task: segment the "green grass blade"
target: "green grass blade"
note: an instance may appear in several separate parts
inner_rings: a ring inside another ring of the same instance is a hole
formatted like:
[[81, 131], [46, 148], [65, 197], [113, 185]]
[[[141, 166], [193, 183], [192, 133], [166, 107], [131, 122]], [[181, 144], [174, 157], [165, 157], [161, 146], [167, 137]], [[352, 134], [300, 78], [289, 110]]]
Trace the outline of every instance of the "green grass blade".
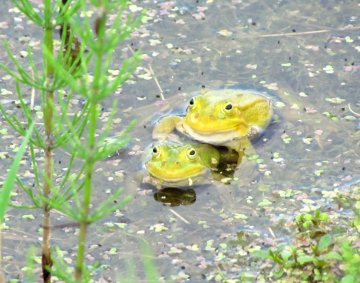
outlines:
[[25, 137], [18, 151], [12, 164], [11, 165], [10, 170], [5, 181], [2, 189], [0, 193], [0, 223], [2, 223], [3, 222], [7, 207], [9, 202], [11, 191], [15, 182], [20, 162], [25, 152], [28, 143], [32, 133], [35, 124], [31, 124], [28, 129], [26, 133]]
[[151, 250], [150, 244], [145, 241], [141, 242], [141, 247], [142, 259], [144, 267], [144, 271], [147, 282], [152, 283], [154, 283], [159, 282], [159, 278], [154, 260], [153, 252]]

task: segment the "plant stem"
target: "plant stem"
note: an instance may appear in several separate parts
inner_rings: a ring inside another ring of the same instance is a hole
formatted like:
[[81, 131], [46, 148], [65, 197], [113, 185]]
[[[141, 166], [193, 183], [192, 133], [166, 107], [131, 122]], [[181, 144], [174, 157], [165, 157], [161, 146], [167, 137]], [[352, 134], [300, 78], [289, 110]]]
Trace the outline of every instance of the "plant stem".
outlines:
[[[42, 262], [43, 278], [45, 283], [51, 283], [51, 273], [49, 269], [52, 265], [51, 253], [50, 248], [50, 211], [51, 209], [47, 203], [44, 203], [43, 210], [44, 213], [42, 226], [43, 228], [42, 256]], [[45, 174], [47, 179], [52, 177], [52, 158], [51, 153], [52, 155], [51, 147], [47, 146], [45, 152]], [[51, 192], [50, 188], [49, 179], [44, 181], [43, 193], [46, 198], [48, 198]]]
[[5, 282], [3, 266], [2, 265], [2, 252], [3, 244], [2, 246], [3, 238], [3, 230], [2, 232], [3, 224], [1, 220], [0, 222], [0, 283], [1, 283]]
[[94, 73], [94, 78], [92, 88], [92, 93], [89, 99], [90, 106], [89, 107], [89, 127], [87, 144], [88, 152], [88, 156], [85, 162], [86, 163], [85, 170], [86, 173], [83, 194], [82, 211], [78, 244], [78, 249], [75, 273], [76, 282], [82, 282], [84, 267], [85, 248], [87, 227], [89, 224], [88, 218], [90, 202], [91, 202], [92, 184], [92, 173], [95, 161], [93, 158], [93, 154], [95, 149], [96, 126], [98, 114], [97, 113], [97, 97], [100, 89], [101, 79], [104, 74], [102, 73], [103, 63], [103, 52], [101, 48], [103, 45], [105, 23], [106, 21], [106, 13], [104, 12], [96, 21], [96, 28], [95, 28], [98, 38], [98, 49], [96, 53], [96, 57]]
[[[75, 276], [76, 282], [82, 282], [83, 273], [84, 265], [85, 249], [86, 237], [88, 222], [88, 218], [89, 208], [91, 200], [92, 184], [92, 174], [94, 163], [93, 156], [94, 155], [90, 154], [86, 161], [85, 170], [86, 173], [83, 194], [83, 199], [81, 211], [81, 215], [80, 230], [78, 242], [78, 248], [76, 265], [75, 272]], [[88, 146], [89, 152], [93, 151], [95, 146], [96, 122], [97, 115], [96, 114], [96, 103], [94, 99], [89, 109], [90, 113], [89, 129], [88, 142]]]
[[[43, 191], [44, 197], [49, 198], [51, 191], [51, 183], [53, 175], [53, 163], [52, 152], [53, 138], [52, 134], [53, 112], [54, 93], [51, 91], [47, 91], [44, 104], [43, 112], [44, 112], [45, 138], [46, 145], [45, 150], [45, 171]], [[52, 263], [50, 247], [50, 211], [51, 209], [48, 204], [44, 201], [43, 208], [44, 215], [42, 224], [43, 230], [42, 255], [42, 265], [43, 279], [45, 283], [51, 283], [51, 271]], [[44, 42], [45, 48], [53, 55], [53, 29], [51, 21], [52, 20], [51, 9], [51, 0], [44, 0], [44, 15], [45, 19]], [[52, 80], [54, 71], [52, 66], [47, 61], [44, 55], [44, 62], [47, 81], [48, 85]]]
[[87, 220], [91, 198], [92, 184], [92, 173], [94, 162], [89, 160], [85, 170], [86, 170], [86, 179], [84, 187], [84, 195], [82, 205], [82, 215], [80, 225], [80, 231], [78, 241], [78, 248], [76, 264], [75, 272], [75, 276], [76, 282], [82, 282], [83, 272], [84, 268], [85, 250], [86, 238], [88, 222]]

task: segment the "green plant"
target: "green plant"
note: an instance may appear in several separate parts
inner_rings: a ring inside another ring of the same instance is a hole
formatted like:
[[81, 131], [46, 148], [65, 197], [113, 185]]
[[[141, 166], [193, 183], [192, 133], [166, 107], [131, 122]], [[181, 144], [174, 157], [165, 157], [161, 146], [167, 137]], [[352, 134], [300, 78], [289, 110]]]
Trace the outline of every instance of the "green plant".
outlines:
[[[118, 105], [116, 99], [112, 107], [111, 114], [105, 125], [100, 125], [101, 103], [118, 89], [124, 81], [130, 77], [140, 60], [140, 55], [137, 51], [131, 57], [124, 59], [117, 75], [110, 80], [108, 74], [113, 58], [115, 48], [130, 35], [140, 22], [142, 16], [136, 17], [126, 11], [128, 1], [124, 0], [86, 0], [58, 1], [44, 0], [43, 9], [35, 9], [29, 0], [13, 0], [16, 6], [34, 23], [43, 29], [43, 43], [42, 47], [43, 69], [39, 71], [34, 59], [36, 55], [29, 49], [28, 62], [31, 71], [21, 64], [7, 45], [5, 47], [9, 57], [15, 66], [15, 71], [4, 64], [0, 65], [16, 82], [16, 90], [25, 121], [0, 106], [0, 111], [10, 126], [21, 135], [25, 135], [24, 124], [31, 125], [34, 121], [44, 124], [44, 134], [41, 128], [34, 128], [34, 133], [29, 139], [30, 153], [37, 192], [17, 178], [19, 184], [29, 197], [33, 204], [19, 207], [42, 208], [44, 213], [43, 222], [42, 268], [44, 282], [51, 282], [51, 273], [53, 261], [50, 251], [50, 212], [53, 207], [80, 223], [80, 229], [74, 279], [77, 282], [88, 282], [88, 273], [85, 269], [85, 248], [87, 228], [92, 223], [121, 207], [131, 199], [126, 196], [123, 201], [113, 202], [122, 194], [122, 189], [117, 190], [107, 200], [90, 210], [94, 166], [96, 162], [112, 154], [127, 143], [134, 122], [130, 123], [119, 136], [110, 138], [112, 122]], [[53, 155], [55, 150], [60, 149], [69, 152], [68, 169], [59, 182], [54, 182], [54, 172]], [[36, 101], [41, 105], [42, 121], [38, 120], [34, 109], [21, 89], [21, 84], [31, 86], [39, 95]], [[59, 50], [55, 50], [53, 30], [58, 26], [62, 26], [61, 45]], [[45, 157], [45, 164], [43, 170], [39, 169], [37, 149], [41, 149]], [[72, 103], [74, 97], [83, 99], [87, 102], [82, 108], [74, 109]], [[95, 19], [79, 17], [79, 13], [93, 10], [96, 14]], [[73, 172], [75, 160], [83, 161], [79, 169]], [[111, 13], [115, 15], [114, 20], [108, 21]], [[92, 19], [95, 23], [93, 30], [91, 23]], [[75, 111], [75, 115], [69, 114]]]
[[318, 209], [311, 214], [307, 213], [300, 214], [295, 217], [294, 224], [297, 228], [296, 237], [292, 245], [280, 245], [274, 249], [263, 250], [257, 253], [259, 257], [270, 260], [276, 264], [276, 268], [272, 275], [275, 280], [282, 278], [286, 280], [298, 280], [308, 282], [338, 282], [355, 283], [360, 274], [360, 253], [354, 249], [350, 241], [344, 239], [344, 235], [335, 235], [329, 234], [332, 232], [329, 215]]
[[[16, 180], [16, 176], [19, 168], [20, 162], [26, 150], [26, 148], [33, 130], [35, 124], [31, 124], [25, 134], [24, 140], [22, 142], [11, 165], [7, 176], [1, 189], [0, 194], [0, 224], [1, 224], [3, 223], [6, 211], [9, 203], [11, 192]], [[1, 229], [1, 225], [0, 225], [0, 229]]]
[[359, 200], [355, 203], [354, 207], [355, 219], [354, 217], [353, 224], [355, 228], [356, 228], [359, 235], [360, 235], [360, 200]]
[[[141, 257], [140, 261], [142, 262], [143, 266], [143, 270], [137, 270], [133, 257], [129, 257], [125, 258], [126, 266], [125, 272], [118, 274], [116, 282], [129, 283], [135, 283], [144, 281], [150, 283], [157, 283], [161, 282], [157, 272], [153, 254], [149, 243], [143, 239], [136, 237], [139, 242], [140, 246], [140, 253]], [[141, 276], [137, 275], [139, 272], [143, 273]]]
[[299, 214], [295, 217], [295, 224], [299, 233], [303, 233], [310, 237], [312, 239], [313, 239], [322, 235], [326, 233], [327, 226], [326, 225], [329, 219], [329, 215], [327, 213], [323, 213], [318, 209], [312, 214], [307, 213]]
[[20, 162], [24, 154], [35, 124], [31, 124], [26, 132], [24, 139], [21, 144], [11, 165], [8, 174], [0, 191], [0, 282], [4, 282], [4, 279], [2, 267], [2, 232], [4, 219], [10, 200], [11, 192], [16, 180], [16, 176], [19, 168]]
[[334, 260], [341, 260], [341, 256], [331, 248], [333, 241], [332, 237], [327, 234], [312, 243], [305, 243], [301, 245], [298, 244], [294, 245], [287, 245], [281, 246], [274, 250], [268, 250], [268, 258], [278, 264], [279, 268], [274, 274], [276, 278], [279, 278], [286, 274], [295, 276], [302, 280], [315, 281], [323, 281], [327, 282], [332, 280], [336, 277], [332, 270], [334, 266]]
[[351, 246], [351, 244], [347, 241], [345, 241], [342, 246], [341, 249], [342, 263], [345, 276], [341, 279], [341, 283], [357, 283], [360, 277], [360, 252]]
[[147, 280], [147, 282], [152, 283], [152, 282], [156, 283], [159, 282], [159, 276], [158, 276], [155, 264], [152, 258], [153, 254], [150, 247], [148, 243], [142, 240], [141, 245], [141, 249], [143, 261], [145, 276]]

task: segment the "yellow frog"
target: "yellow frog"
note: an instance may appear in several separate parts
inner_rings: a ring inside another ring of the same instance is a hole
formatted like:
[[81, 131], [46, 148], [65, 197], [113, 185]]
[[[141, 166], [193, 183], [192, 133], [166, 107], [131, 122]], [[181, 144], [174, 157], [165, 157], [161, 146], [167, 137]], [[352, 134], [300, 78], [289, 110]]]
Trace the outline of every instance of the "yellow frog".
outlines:
[[180, 132], [195, 140], [208, 144], [225, 146], [240, 151], [244, 146], [248, 144], [247, 141], [255, 138], [262, 134], [272, 119], [272, 103], [270, 99], [254, 91], [250, 91], [229, 89], [223, 90], [209, 90], [205, 91], [201, 94], [190, 99], [185, 116], [186, 117], [174, 116], [168, 116], [161, 119], [154, 128], [153, 137], [157, 139], [165, 139], [175, 128]]
[[195, 143], [184, 143], [178, 142], [166, 141], [157, 143], [151, 147], [150, 154], [148, 153], [145, 163], [145, 167], [149, 174], [151, 183], [159, 188], [164, 187], [185, 187], [205, 183], [211, 179], [208, 175], [212, 175], [213, 179], [218, 180], [233, 174], [239, 160], [240, 160], [238, 152], [232, 152], [230, 155], [228, 150], [220, 149], [207, 144]]

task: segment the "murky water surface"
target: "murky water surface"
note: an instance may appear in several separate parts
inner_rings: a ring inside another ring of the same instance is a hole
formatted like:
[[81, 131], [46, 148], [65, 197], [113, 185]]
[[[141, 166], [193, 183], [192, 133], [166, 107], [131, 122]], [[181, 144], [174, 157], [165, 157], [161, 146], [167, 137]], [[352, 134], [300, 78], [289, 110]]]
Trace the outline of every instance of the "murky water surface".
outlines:
[[[125, 187], [125, 195], [131, 194], [135, 198], [125, 208], [89, 228], [87, 262], [101, 261], [103, 267], [97, 276], [106, 282], [115, 282], [117, 277], [127, 272], [131, 260], [141, 277], [140, 238], [146, 239], [151, 245], [155, 262], [161, 276], [170, 281], [206, 282], [222, 272], [226, 278], [237, 278], [244, 271], [256, 277], [261, 270], [260, 263], [248, 257], [249, 252], [287, 239], [292, 232], [288, 225], [298, 211], [329, 205], [324, 193], [358, 183], [360, 176], [360, 122], [359, 118], [360, 108], [360, 67], [359, 63], [360, 41], [360, 7], [356, 1], [273, 1], [210, 0], [202, 1], [132, 1], [134, 5], [148, 8], [148, 20], [129, 42], [134, 48], [140, 48], [146, 56], [134, 77], [115, 96], [120, 99], [119, 123], [114, 125], [114, 134], [135, 117], [138, 121], [132, 142], [115, 157], [99, 162], [96, 169], [94, 205], [119, 187]], [[202, 88], [244, 88], [266, 92], [274, 98], [276, 118], [267, 131], [254, 145], [258, 156], [254, 161], [243, 162], [235, 174], [236, 180], [229, 185], [218, 183], [195, 187], [196, 201], [190, 205], [170, 207], [154, 200], [155, 188], [141, 183], [142, 162], [141, 155], [145, 148], [152, 143], [151, 130], [156, 119], [169, 113], [181, 113], [192, 96]], [[4, 253], [8, 278], [16, 278], [25, 264], [23, 255], [30, 245], [40, 243], [40, 215], [38, 211], [11, 209], [6, 223], [9, 227], [5, 234]], [[18, 57], [30, 46], [39, 51], [41, 33], [13, 8], [10, 1], [1, 0], [2, 12], [0, 16], [0, 40], [9, 39], [9, 44]], [[66, 252], [65, 259], [70, 263], [74, 261], [77, 227], [54, 228], [53, 242]], [[20, 142], [10, 129], [6, 133], [1, 132], [1, 157], [0, 168], [4, 173], [10, 162], [6, 158]], [[2, 105], [16, 112], [14, 84], [5, 74], [0, 75]], [[53, 216], [53, 224], [58, 225], [70, 222], [56, 211]], [[128, 46], [123, 46], [119, 51], [119, 62], [114, 62], [114, 70], [129, 51]], [[67, 158], [60, 150], [55, 157], [56, 166], [61, 166]], [[29, 163], [24, 161], [23, 177], [31, 182]], [[8, 57], [2, 48], [0, 54], [1, 61], [10, 66]], [[111, 106], [111, 100], [104, 103], [104, 121]], [[166, 99], [162, 101], [154, 76], [158, 81]], [[22, 193], [19, 188], [14, 200], [23, 203]], [[9, 128], [2, 118], [1, 129]], [[57, 171], [60, 176], [66, 169]], [[34, 215], [32, 219], [22, 215]]]

